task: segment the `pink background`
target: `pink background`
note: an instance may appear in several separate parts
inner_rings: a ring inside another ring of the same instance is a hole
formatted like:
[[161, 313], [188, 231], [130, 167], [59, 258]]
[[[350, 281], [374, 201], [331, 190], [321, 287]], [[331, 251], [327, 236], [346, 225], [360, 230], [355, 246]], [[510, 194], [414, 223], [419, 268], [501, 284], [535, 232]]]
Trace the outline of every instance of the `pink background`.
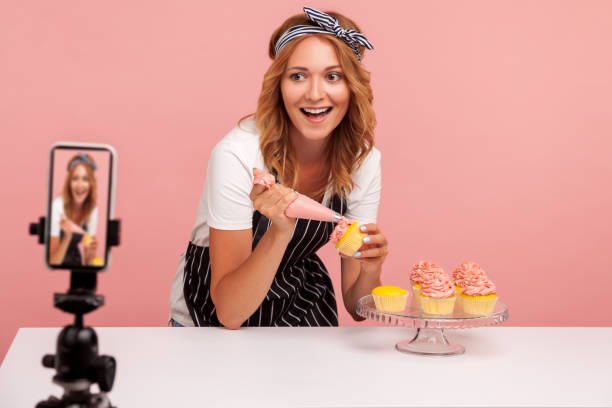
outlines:
[[[98, 241], [98, 247], [97, 256], [104, 259], [105, 253], [105, 248], [103, 243], [106, 242], [106, 222], [108, 203], [109, 172], [110, 152], [106, 151], [56, 149], [54, 153], [54, 158], [52, 200], [61, 195], [63, 188], [67, 172], [67, 166], [72, 157], [79, 153], [84, 153], [92, 157], [97, 166], [94, 175], [96, 177], [98, 194], [97, 197], [98, 221], [95, 235]], [[82, 244], [80, 248], [82, 252]]]
[[[383, 283], [407, 286], [409, 266], [420, 259], [436, 260], [449, 272], [464, 259], [479, 262], [498, 285], [501, 298], [510, 307], [510, 326], [608, 326], [612, 324], [612, 257], [611, 252], [612, 154], [612, 1], [501, 1], [421, 2], [309, 1], [314, 8], [340, 10], [353, 17], [376, 48], [363, 61], [372, 74], [378, 123], [376, 144], [383, 154], [383, 186], [379, 225], [390, 241], [390, 254], [384, 268]], [[57, 140], [101, 142], [115, 146], [119, 155], [116, 215], [122, 219], [122, 245], [112, 251], [112, 266], [99, 278], [99, 292], [106, 296], [106, 306], [85, 318], [88, 324], [103, 326], [158, 326], [167, 324], [169, 286], [192, 227], [211, 148], [243, 115], [254, 111], [263, 74], [269, 63], [266, 53], [269, 36], [286, 16], [299, 12], [303, 1], [247, 2], [169, 2], [132, 0], [97, 2], [4, 0], [0, 8], [0, 180], [4, 191], [2, 209], [0, 308], [5, 311], [0, 328], [0, 357], [5, 353], [18, 327], [65, 325], [70, 317], [52, 307], [53, 292], [67, 290], [68, 273], [45, 270], [42, 247], [27, 232], [28, 224], [44, 213], [48, 149]], [[335, 283], [339, 284], [339, 265], [331, 247], [321, 251]], [[353, 324], [341, 307], [341, 324]]]

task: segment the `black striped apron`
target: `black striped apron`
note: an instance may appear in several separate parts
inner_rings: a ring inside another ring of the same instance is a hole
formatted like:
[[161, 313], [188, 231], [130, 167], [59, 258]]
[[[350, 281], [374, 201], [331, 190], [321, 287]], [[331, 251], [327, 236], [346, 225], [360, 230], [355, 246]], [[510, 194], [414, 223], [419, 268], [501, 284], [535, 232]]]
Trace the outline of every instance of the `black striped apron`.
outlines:
[[[83, 266], [83, 261], [80, 250], [78, 246], [84, 236], [84, 234], [73, 232], [72, 236], [67, 249], [61, 265], [63, 267]], [[60, 241], [63, 239], [65, 234], [63, 230], [60, 230]], [[79, 226], [87, 233], [87, 224]]]
[[[337, 307], [331, 279], [320, 258], [316, 255], [316, 251], [327, 243], [334, 227], [334, 223], [302, 219], [297, 219], [294, 232], [282, 259], [271, 286], [264, 300], [257, 310], [242, 324], [243, 327], [254, 326], [338, 326]], [[195, 326], [221, 326], [216, 314], [216, 310], [210, 295], [211, 266], [208, 247], [197, 246], [190, 242], [186, 252], [184, 275], [184, 297], [190, 314]], [[252, 225], [253, 236], [252, 249], [254, 249], [270, 225], [269, 219], [255, 210]], [[346, 210], [346, 203], [335, 194], [330, 201], [330, 208], [343, 215]]]

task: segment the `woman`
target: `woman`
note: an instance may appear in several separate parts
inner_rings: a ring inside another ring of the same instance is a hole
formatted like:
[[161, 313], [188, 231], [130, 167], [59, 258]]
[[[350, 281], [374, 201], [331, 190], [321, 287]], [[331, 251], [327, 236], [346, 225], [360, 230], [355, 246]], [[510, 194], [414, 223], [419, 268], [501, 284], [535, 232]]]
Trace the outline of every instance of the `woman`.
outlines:
[[[196, 221], [186, 253], [181, 256], [178, 271], [173, 281], [170, 302], [170, 322], [175, 326], [223, 326], [234, 329], [244, 326], [338, 326], [335, 295], [329, 274], [315, 252], [327, 242], [334, 227], [332, 223], [290, 218], [284, 214], [285, 209], [297, 197], [296, 190], [361, 223], [368, 234], [360, 251], [352, 258], [341, 258], [343, 302], [348, 311], [356, 321], [356, 301], [380, 284], [381, 267], [387, 253], [387, 241], [375, 223], [380, 193], [380, 153], [373, 146], [373, 130], [375, 122], [369, 76], [360, 63], [365, 47], [372, 48], [355, 23], [338, 13], [325, 14], [305, 7], [305, 13], [288, 18], [272, 35], [269, 48], [272, 63], [265, 75], [254, 120], [243, 120], [212, 151]], [[253, 172], [262, 169], [274, 174], [279, 183], [266, 190], [262, 185], [253, 186]]]
[[[52, 204], [50, 240], [49, 247], [49, 264], [54, 265], [60, 265], [66, 267], [71, 267], [85, 265], [91, 265], [96, 254], [97, 246], [96, 232], [98, 215], [96, 204], [97, 196], [97, 186], [94, 171], [97, 167], [91, 156], [80, 153], [71, 158], [67, 167], [68, 172], [65, 179], [62, 195], [55, 198]], [[84, 243], [84, 254], [82, 257], [79, 245], [86, 233], [90, 238]]]

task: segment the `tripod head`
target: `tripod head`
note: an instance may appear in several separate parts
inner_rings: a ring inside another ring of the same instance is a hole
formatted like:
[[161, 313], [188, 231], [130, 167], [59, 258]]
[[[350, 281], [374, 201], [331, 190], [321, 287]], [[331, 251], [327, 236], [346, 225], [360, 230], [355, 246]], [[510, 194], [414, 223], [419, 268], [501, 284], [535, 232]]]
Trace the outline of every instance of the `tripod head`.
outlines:
[[97, 274], [82, 273], [71, 271], [71, 286], [67, 294], [57, 293], [54, 296], [55, 307], [75, 315], [75, 324], [64, 327], [58, 338], [56, 355], [46, 355], [43, 359], [43, 366], [57, 369], [57, 374], [54, 379], [62, 382], [86, 379], [92, 383], [98, 383], [102, 391], [107, 392], [111, 390], [114, 380], [116, 363], [113, 357], [98, 355], [98, 346], [97, 335], [93, 329], [83, 325], [83, 315], [94, 310], [103, 305], [104, 301], [103, 296], [94, 294]]

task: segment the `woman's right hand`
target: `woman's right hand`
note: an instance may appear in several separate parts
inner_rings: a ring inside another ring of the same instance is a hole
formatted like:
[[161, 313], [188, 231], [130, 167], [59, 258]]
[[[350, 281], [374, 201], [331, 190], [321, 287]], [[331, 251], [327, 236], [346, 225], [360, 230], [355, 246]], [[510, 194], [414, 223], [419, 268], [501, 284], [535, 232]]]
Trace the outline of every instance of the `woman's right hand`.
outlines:
[[263, 185], [255, 184], [249, 196], [253, 203], [254, 208], [269, 219], [271, 222], [270, 228], [280, 233], [292, 235], [296, 219], [285, 216], [285, 210], [299, 195], [291, 189], [280, 184], [275, 184], [267, 188]]

